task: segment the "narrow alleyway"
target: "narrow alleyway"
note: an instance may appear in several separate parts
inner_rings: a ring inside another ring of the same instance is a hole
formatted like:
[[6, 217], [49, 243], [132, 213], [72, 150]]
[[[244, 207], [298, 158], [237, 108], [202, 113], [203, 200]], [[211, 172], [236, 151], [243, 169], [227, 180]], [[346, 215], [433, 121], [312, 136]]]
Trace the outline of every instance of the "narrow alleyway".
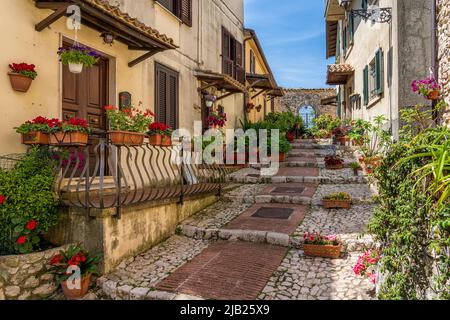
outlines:
[[[186, 298], [213, 299], [274, 299], [278, 300], [297, 299], [305, 300], [318, 299], [373, 299], [373, 286], [368, 281], [354, 276], [352, 268], [361, 252], [372, 245], [370, 236], [360, 237], [372, 214], [372, 192], [367, 183], [367, 178], [361, 175], [356, 177], [351, 169], [333, 171], [325, 169], [323, 159], [325, 155], [337, 153], [345, 158], [346, 164], [354, 161], [352, 154], [334, 146], [302, 140], [295, 143], [287, 161], [275, 177], [261, 177], [258, 167], [241, 170], [232, 175], [233, 184], [229, 186], [222, 200], [186, 221], [180, 227], [176, 235], [146, 253], [123, 262], [115, 272], [99, 279], [97, 283], [99, 287], [98, 294], [115, 299], [181, 299]], [[338, 234], [345, 241], [346, 247], [340, 259], [334, 260], [306, 257], [302, 249], [303, 233], [314, 230], [326, 234]], [[330, 193], [341, 191], [351, 193], [354, 205], [348, 210], [326, 210], [320, 206], [322, 197]]]

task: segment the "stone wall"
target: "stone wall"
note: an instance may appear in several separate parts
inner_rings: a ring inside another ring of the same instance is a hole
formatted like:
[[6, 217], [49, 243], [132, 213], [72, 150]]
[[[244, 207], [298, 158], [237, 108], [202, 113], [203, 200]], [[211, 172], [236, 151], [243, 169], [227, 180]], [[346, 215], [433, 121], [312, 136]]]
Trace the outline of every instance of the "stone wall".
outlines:
[[[437, 18], [438, 30], [438, 43], [439, 77], [440, 81], [443, 85], [444, 95], [447, 103], [450, 103], [450, 0], [437, 0], [438, 8]], [[444, 118], [450, 126], [450, 108], [446, 113]]]
[[20, 255], [0, 256], [0, 300], [15, 300], [42, 299], [52, 294], [58, 289], [53, 275], [48, 272], [48, 263], [53, 256], [66, 247], [56, 248], [40, 252], [24, 255]]
[[275, 104], [277, 111], [289, 111], [295, 114], [298, 114], [300, 108], [305, 106], [309, 106], [313, 107], [315, 111], [317, 116], [324, 114], [329, 114], [336, 117], [337, 113], [336, 105], [326, 105], [322, 104], [322, 100], [332, 97], [336, 97], [336, 90], [331, 88], [329, 89], [285, 89], [285, 96], [275, 99], [277, 100]]

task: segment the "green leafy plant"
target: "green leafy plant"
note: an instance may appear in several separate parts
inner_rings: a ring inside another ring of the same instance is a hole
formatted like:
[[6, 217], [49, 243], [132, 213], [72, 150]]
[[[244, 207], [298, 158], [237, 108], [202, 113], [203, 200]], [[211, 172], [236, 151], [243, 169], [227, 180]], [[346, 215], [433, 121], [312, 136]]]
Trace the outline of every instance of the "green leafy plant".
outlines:
[[[0, 171], [0, 193], [4, 200], [0, 202], [0, 251], [4, 251], [4, 253], [26, 253], [40, 249], [40, 244], [35, 237], [39, 237], [57, 223], [57, 207], [58, 203], [53, 194], [52, 190], [56, 174], [56, 164], [51, 153], [47, 147], [35, 147], [29, 151], [29, 153], [20, 160], [11, 171]], [[35, 221], [37, 226], [32, 230], [26, 229], [29, 221]], [[21, 239], [22, 235], [27, 239]]]
[[389, 131], [384, 129], [387, 123], [387, 120], [384, 115], [382, 115], [375, 118], [374, 121], [370, 126], [368, 130], [366, 140], [365, 138], [364, 144], [361, 148], [361, 151], [364, 157], [368, 159], [371, 159], [375, 157], [381, 156], [384, 150], [391, 141], [391, 135]]
[[30, 121], [28, 121], [19, 126], [20, 127], [15, 128], [17, 133], [22, 134], [27, 134], [31, 132], [39, 132], [48, 133], [52, 132], [54, 128], [56, 128], [60, 125], [60, 121], [57, 119], [49, 119], [40, 116]]
[[152, 122], [155, 116], [155, 115], [152, 111], [148, 110], [144, 112], [135, 108], [130, 108], [120, 109], [113, 106], [105, 106], [104, 108], [106, 111], [107, 117], [109, 121], [110, 129], [113, 131], [124, 131], [138, 133], [144, 133]]
[[91, 67], [96, 64], [100, 56], [98, 52], [83, 46], [75, 45], [69, 48], [64, 48], [62, 47], [58, 49], [58, 54], [60, 57], [61, 62], [65, 65], [72, 63], [78, 64], [82, 64], [86, 67]]
[[343, 201], [347, 201], [352, 199], [350, 195], [347, 193], [343, 192], [339, 192], [337, 193], [333, 193], [328, 195], [323, 198], [325, 200], [334, 200]]
[[357, 170], [361, 169], [361, 165], [357, 162], [352, 162], [351, 164], [350, 162], [350, 167], [355, 170]]
[[100, 255], [93, 256], [87, 251], [83, 249], [78, 245], [76, 246], [71, 246], [66, 250], [61, 250], [59, 253], [52, 257], [51, 261], [49, 262], [50, 270], [55, 276], [58, 284], [64, 281], [68, 280], [68, 278], [72, 276], [72, 273], [68, 272], [68, 268], [72, 266], [79, 267], [82, 278], [90, 274], [98, 274], [98, 264], [100, 259]]

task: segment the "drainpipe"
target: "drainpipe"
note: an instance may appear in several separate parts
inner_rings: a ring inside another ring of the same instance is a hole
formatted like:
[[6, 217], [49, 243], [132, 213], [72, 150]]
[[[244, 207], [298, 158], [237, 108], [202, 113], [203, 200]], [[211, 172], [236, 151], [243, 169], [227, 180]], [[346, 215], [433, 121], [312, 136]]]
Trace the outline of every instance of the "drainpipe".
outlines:
[[[432, 24], [431, 46], [432, 50], [432, 67], [434, 76], [437, 82], [439, 82], [439, 73], [438, 52], [437, 29], [437, 0], [431, 0], [432, 4], [431, 14]], [[432, 105], [433, 119], [438, 125], [439, 121], [439, 113], [435, 108], [437, 104], [437, 100], [433, 100]]]

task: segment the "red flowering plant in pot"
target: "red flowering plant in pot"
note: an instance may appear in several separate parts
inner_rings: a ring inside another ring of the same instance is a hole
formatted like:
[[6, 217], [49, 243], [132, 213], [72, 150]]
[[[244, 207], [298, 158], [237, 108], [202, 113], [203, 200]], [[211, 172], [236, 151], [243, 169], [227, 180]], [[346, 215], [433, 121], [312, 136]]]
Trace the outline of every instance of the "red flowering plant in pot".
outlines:
[[441, 87], [432, 74], [428, 78], [416, 80], [412, 82], [411, 87], [412, 91], [430, 100], [438, 100], [440, 95], [441, 89]]
[[376, 284], [377, 279], [376, 274], [377, 264], [381, 258], [379, 250], [369, 250], [363, 254], [358, 258], [357, 262], [353, 268], [354, 273], [358, 276], [361, 276], [368, 279], [371, 283]]
[[339, 237], [335, 235], [323, 235], [318, 232], [305, 232], [304, 237], [304, 253], [308, 256], [330, 258], [335, 259], [339, 258], [342, 248], [343, 243]]
[[145, 132], [154, 119], [155, 115], [152, 111], [148, 109], [144, 112], [135, 108], [130, 108], [120, 109], [113, 106], [105, 106], [107, 117], [109, 121], [110, 131], [107, 132], [113, 145], [124, 145], [131, 146], [142, 145], [144, 142]]
[[326, 156], [324, 160], [325, 162], [326, 169], [333, 170], [343, 169], [344, 167], [344, 160], [338, 156], [332, 155], [328, 156]]
[[149, 142], [151, 145], [158, 146], [171, 146], [172, 144], [171, 138], [173, 131], [173, 129], [164, 123], [156, 122], [149, 125], [147, 134], [149, 137]]
[[55, 128], [59, 126], [59, 119], [49, 119], [39, 116], [34, 119], [30, 121], [27, 121], [15, 129], [17, 133], [21, 134], [22, 144], [29, 145], [45, 145], [49, 144], [49, 133]]
[[17, 218], [12, 221], [15, 224], [14, 233], [16, 240], [14, 245], [15, 251], [19, 253], [24, 254], [30, 253], [34, 251], [38, 248], [41, 241], [40, 235], [43, 230], [40, 230], [38, 221], [31, 219], [30, 220], [21, 218]]
[[89, 135], [92, 131], [92, 127], [90, 127], [85, 119], [77, 118], [70, 118], [68, 121], [59, 122], [57, 126], [52, 127], [50, 133], [50, 144], [57, 146], [63, 145], [74, 146], [84, 146], [88, 144]]
[[211, 128], [222, 128], [226, 125], [227, 119], [227, 114], [223, 112], [211, 112], [207, 119], [208, 126]]
[[22, 63], [16, 64], [18, 63], [13, 63], [9, 65], [11, 70], [8, 74], [10, 79], [11, 85], [14, 90], [20, 92], [27, 92], [29, 89], [33, 80], [37, 77], [37, 73], [35, 69], [35, 65], [33, 64]]
[[84, 250], [78, 245], [72, 245], [66, 250], [62, 250], [57, 254], [53, 256], [49, 263], [51, 272], [55, 275], [58, 285], [61, 284], [65, 297], [70, 300], [82, 298], [88, 291], [92, 274], [98, 274], [98, 263], [101, 256], [92, 256], [88, 251]]

